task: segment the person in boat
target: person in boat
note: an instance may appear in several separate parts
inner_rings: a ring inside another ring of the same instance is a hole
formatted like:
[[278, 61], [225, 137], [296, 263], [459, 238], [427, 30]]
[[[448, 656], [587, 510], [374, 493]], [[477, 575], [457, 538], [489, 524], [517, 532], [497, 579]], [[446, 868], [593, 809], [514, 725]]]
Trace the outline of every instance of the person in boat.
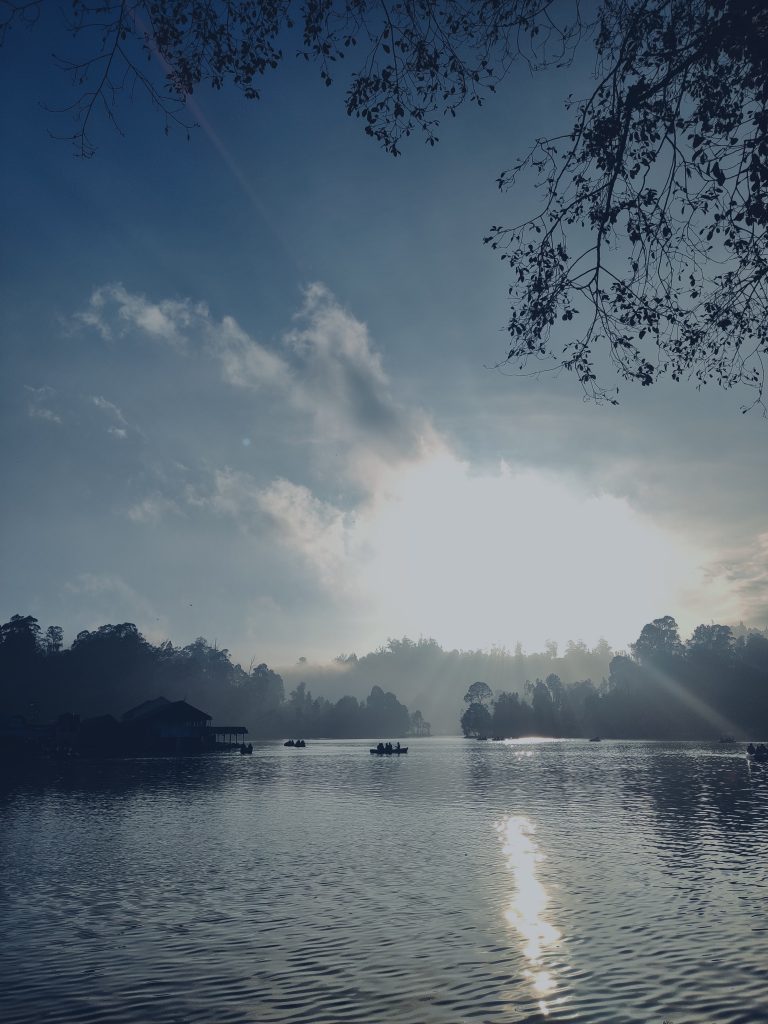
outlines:
[[387, 742], [386, 747], [385, 745], [385, 750], [387, 754], [391, 754], [393, 749], [392, 746], [391, 742]]
[[385, 753], [385, 748], [384, 743], [380, 741], [377, 745], [377, 752], [381, 754]]
[[754, 755], [756, 751], [754, 744], [750, 742], [747, 748], [747, 753], [750, 755]]
[[395, 752], [399, 753], [401, 748], [401, 747], [399, 740], [396, 744], [395, 748]]

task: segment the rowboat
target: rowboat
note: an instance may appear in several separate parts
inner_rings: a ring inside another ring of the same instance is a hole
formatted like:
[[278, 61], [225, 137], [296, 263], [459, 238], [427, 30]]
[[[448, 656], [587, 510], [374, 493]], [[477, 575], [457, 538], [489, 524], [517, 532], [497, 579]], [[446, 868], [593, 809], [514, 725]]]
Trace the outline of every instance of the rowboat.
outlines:
[[394, 748], [390, 750], [380, 750], [376, 748], [370, 748], [370, 754], [380, 756], [387, 756], [405, 754], [408, 752], [408, 747], [401, 747], [398, 749]]

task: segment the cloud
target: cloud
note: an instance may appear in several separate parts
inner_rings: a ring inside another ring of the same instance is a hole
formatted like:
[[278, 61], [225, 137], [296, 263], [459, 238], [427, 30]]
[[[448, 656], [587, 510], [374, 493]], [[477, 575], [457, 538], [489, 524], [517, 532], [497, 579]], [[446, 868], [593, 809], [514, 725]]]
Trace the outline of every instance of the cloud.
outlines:
[[249, 337], [231, 316], [225, 316], [218, 325], [210, 321], [206, 326], [210, 350], [221, 363], [223, 379], [233, 386], [258, 390], [268, 387], [275, 387], [282, 393], [289, 392], [291, 385], [289, 366], [283, 359]]
[[101, 396], [91, 396], [90, 401], [100, 410], [110, 415], [120, 424], [124, 426], [128, 426], [127, 421], [119, 407]]
[[179, 513], [180, 509], [177, 503], [161, 495], [151, 495], [126, 509], [126, 514], [132, 522], [146, 524], [157, 524], [168, 512]]
[[324, 285], [315, 284], [306, 289], [303, 305], [295, 317], [295, 327], [282, 337], [282, 354], [269, 350], [246, 333], [231, 316], [217, 324], [210, 320], [206, 326], [209, 351], [220, 361], [223, 381], [237, 387], [258, 391], [269, 388], [308, 424], [317, 462], [370, 493], [376, 489], [380, 478], [406, 462], [421, 459], [443, 445], [424, 410], [406, 408], [395, 396], [393, 385], [384, 369], [381, 355], [374, 347], [366, 325], [346, 311]]
[[244, 531], [248, 532], [254, 525], [254, 515], [259, 506], [259, 485], [249, 474], [226, 467], [213, 471], [211, 487], [207, 490], [188, 485], [185, 493], [186, 501], [190, 506], [200, 509], [209, 509], [218, 515], [223, 515], [235, 519]]
[[286, 549], [297, 555], [312, 572], [320, 584], [336, 591], [346, 586], [347, 567], [351, 564], [350, 551], [355, 542], [355, 515], [317, 497], [305, 486], [280, 478], [263, 485], [248, 473], [226, 467], [214, 472], [210, 489], [206, 492], [198, 488], [187, 488], [187, 501], [190, 506], [232, 519], [246, 536], [257, 538], [270, 535]]
[[[283, 336], [277, 351], [256, 340], [230, 315], [215, 319], [205, 303], [195, 303], [191, 299], [151, 301], [142, 295], [129, 293], [122, 284], [109, 284], [94, 290], [87, 310], [76, 315], [78, 321], [98, 329], [106, 339], [125, 334], [129, 328], [185, 351], [194, 346], [218, 362], [222, 381], [231, 387], [274, 394], [293, 412], [296, 428], [303, 422], [305, 434], [312, 439], [316, 460], [324, 472], [330, 468], [358, 487], [374, 491], [380, 477], [406, 462], [423, 458], [442, 444], [425, 411], [405, 407], [398, 399], [365, 324], [344, 309], [323, 284], [309, 285], [292, 329]], [[110, 402], [93, 398], [98, 407], [119, 412]]]
[[[304, 566], [306, 583], [323, 586], [329, 605], [344, 602], [350, 617], [375, 619], [379, 633], [433, 635], [447, 643], [474, 648], [521, 641], [540, 646], [548, 636], [597, 640], [601, 632], [623, 646], [650, 618], [677, 608], [683, 629], [686, 615], [725, 618], [740, 607], [752, 607], [755, 620], [765, 604], [765, 553], [712, 568], [719, 545], [697, 542], [685, 530], [662, 529], [641, 511], [638, 495], [622, 492], [604, 468], [585, 478], [569, 463], [548, 474], [534, 464], [522, 473], [523, 454], [511, 465], [486, 456], [482, 464], [462, 458], [425, 409], [404, 403], [364, 322], [350, 314], [323, 285], [311, 285], [280, 344], [269, 347], [250, 335], [233, 317], [214, 318], [202, 302], [153, 302], [112, 285], [93, 293], [91, 309], [112, 332], [132, 328], [209, 359], [210, 374], [241, 393], [241, 406], [251, 391], [260, 444], [248, 448], [248, 471], [229, 465], [205, 471], [195, 485], [182, 480], [163, 488], [169, 497], [151, 493], [126, 510], [133, 523], [155, 524], [168, 514], [211, 515], [231, 520], [249, 542], [287, 551]], [[94, 405], [113, 418], [112, 430], [126, 430], [123, 412], [102, 396], [93, 396]], [[525, 417], [526, 434], [514, 439], [518, 448], [531, 447], [542, 421]], [[566, 451], [567, 421], [558, 420], [548, 439], [554, 449]], [[269, 467], [283, 456], [286, 464], [259, 477], [258, 456], [269, 449]], [[303, 468], [281, 440], [303, 438]], [[599, 492], [608, 479], [610, 494]]]
[[209, 315], [206, 305], [185, 300], [164, 299], [159, 302], [151, 302], [143, 295], [129, 293], [121, 283], [103, 285], [93, 291], [87, 309], [76, 314], [75, 321], [96, 329], [106, 341], [124, 335], [129, 328], [135, 328], [151, 339], [165, 343], [182, 351], [187, 347], [189, 331], [201, 321], [205, 321]]
[[299, 555], [313, 568], [322, 584], [336, 592], [346, 585], [347, 569], [349, 562], [349, 549], [354, 540], [354, 528], [355, 516], [315, 497], [307, 487], [279, 478], [258, 494], [258, 505], [269, 517], [278, 530], [283, 543]]
[[[115, 422], [107, 428], [107, 433], [118, 440], [125, 440], [128, 436], [130, 426], [121, 409], [114, 403], [101, 396], [92, 395], [89, 400], [94, 406]], [[140, 434], [142, 431], [136, 431]]]
[[55, 398], [57, 393], [54, 388], [46, 385], [38, 387], [24, 385], [24, 389], [29, 393], [27, 412], [29, 417], [40, 419], [57, 424], [62, 424], [62, 417], [49, 407], [50, 401]]
[[298, 326], [285, 336], [284, 343], [296, 365], [289, 397], [294, 406], [312, 418], [314, 432], [344, 455], [347, 474], [358, 483], [370, 489], [375, 487], [381, 474], [427, 455], [443, 445], [424, 410], [407, 408], [396, 398], [391, 380], [384, 370], [381, 355], [374, 349], [367, 327], [342, 307], [324, 286], [316, 284], [306, 290], [304, 305], [296, 318]]
[[740, 610], [737, 614], [747, 625], [765, 628], [768, 623], [768, 531], [757, 535], [749, 548], [743, 547], [733, 549], [725, 558], [713, 563], [710, 567], [710, 575], [712, 579], [720, 581], [733, 595]]

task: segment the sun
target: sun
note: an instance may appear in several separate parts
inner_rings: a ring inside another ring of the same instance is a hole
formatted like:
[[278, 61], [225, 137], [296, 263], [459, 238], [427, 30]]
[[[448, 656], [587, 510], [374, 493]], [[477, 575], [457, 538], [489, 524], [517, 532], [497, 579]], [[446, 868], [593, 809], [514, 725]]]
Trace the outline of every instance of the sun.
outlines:
[[398, 473], [387, 481], [359, 522], [367, 556], [357, 568], [360, 585], [385, 635], [428, 635], [445, 646], [471, 650], [520, 643], [528, 650], [542, 649], [546, 640], [582, 639], [590, 644], [605, 636], [614, 646], [626, 646], [645, 622], [681, 605], [698, 587], [707, 553], [653, 524], [630, 506], [626, 499], [604, 494], [589, 494], [565, 478], [529, 470], [516, 472], [503, 462], [494, 473], [475, 473], [452, 453], [443, 451]]

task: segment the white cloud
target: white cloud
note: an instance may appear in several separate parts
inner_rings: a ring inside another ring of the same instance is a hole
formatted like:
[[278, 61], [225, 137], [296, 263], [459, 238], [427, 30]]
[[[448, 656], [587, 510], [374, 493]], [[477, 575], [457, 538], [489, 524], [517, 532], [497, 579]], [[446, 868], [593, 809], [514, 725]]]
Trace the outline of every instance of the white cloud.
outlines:
[[130, 426], [121, 409], [114, 403], [101, 396], [90, 396], [90, 402], [98, 409], [115, 422], [107, 428], [107, 433], [111, 436], [119, 440], [125, 440], [128, 436]]
[[139, 329], [142, 333], [154, 340], [160, 341], [180, 350], [186, 349], [190, 329], [207, 320], [209, 315], [206, 305], [185, 300], [164, 299], [159, 302], [152, 302], [142, 295], [129, 293], [121, 283], [102, 286], [93, 291], [87, 309], [75, 315], [75, 320], [99, 331], [107, 341], [122, 335], [131, 327]]
[[97, 408], [111, 416], [120, 424], [124, 426], [128, 426], [127, 421], [122, 412], [115, 404], [109, 401], [102, 396], [91, 396], [90, 400]]
[[156, 524], [169, 512], [179, 513], [180, 510], [176, 502], [160, 495], [151, 495], [131, 506], [126, 511], [127, 517], [136, 523], [149, 524]]
[[185, 493], [187, 504], [200, 509], [208, 509], [219, 515], [227, 516], [237, 521], [239, 526], [247, 532], [254, 527], [256, 513], [258, 512], [260, 489], [255, 479], [248, 474], [227, 467], [214, 471], [211, 486], [208, 492], [188, 485]]
[[[129, 293], [120, 283], [95, 289], [86, 312], [78, 314], [77, 319], [98, 329], [105, 338], [125, 333], [129, 326], [150, 337], [163, 340], [181, 350], [194, 344], [218, 361], [222, 380], [230, 386], [258, 391], [268, 390], [280, 397], [312, 439], [318, 461], [357, 486], [374, 491], [380, 477], [406, 462], [426, 457], [442, 444], [424, 411], [406, 408], [398, 399], [365, 324], [346, 311], [323, 285], [315, 284], [306, 289], [303, 304], [295, 319], [295, 326], [282, 339], [282, 352], [277, 352], [250, 336], [231, 315], [216, 321], [205, 304], [186, 299], [151, 302], [145, 296]], [[119, 409], [96, 395], [92, 401], [105, 411]]]
[[[430, 634], [446, 643], [470, 648], [521, 642], [538, 647], [548, 638], [597, 640], [600, 634], [623, 646], [645, 622], [668, 611], [687, 611], [688, 617], [725, 618], [750, 600], [756, 609], [765, 590], [762, 564], [708, 572], [716, 548], [655, 525], [625, 498], [590, 492], [566, 470], [551, 476], [533, 467], [523, 473], [497, 461], [480, 471], [460, 458], [424, 409], [404, 406], [364, 323], [348, 313], [322, 285], [312, 285], [278, 351], [259, 343], [230, 316], [215, 320], [204, 304], [151, 302], [114, 285], [96, 292], [91, 309], [101, 316], [108, 305], [127, 324], [179, 347], [194, 344], [215, 361], [216, 373], [227, 386], [278, 396], [272, 434], [264, 432], [263, 445], [277, 444], [286, 431], [307, 437], [308, 476], [291, 480], [284, 469], [272, 480], [229, 466], [212, 471], [206, 484], [188, 485], [177, 501], [151, 494], [127, 510], [134, 523], [153, 523], [185, 507], [231, 519], [249, 539], [275, 541], [306, 565], [307, 575], [360, 621], [367, 615], [379, 635]], [[118, 407], [96, 395], [93, 403], [114, 417], [113, 431], [125, 430]], [[319, 478], [335, 496], [325, 501], [312, 487]], [[356, 498], [340, 498], [347, 483]]]
[[710, 577], [714, 583], [718, 584], [733, 597], [735, 606], [727, 621], [731, 623], [741, 618], [747, 625], [765, 628], [768, 624], [768, 532], [757, 534], [751, 546], [732, 549], [726, 556], [713, 563], [710, 568]]
[[57, 393], [54, 388], [47, 385], [36, 387], [24, 385], [24, 389], [30, 394], [27, 406], [27, 413], [30, 418], [40, 419], [57, 424], [62, 424], [63, 420], [61, 416], [49, 407], [51, 401], [55, 399]]
[[315, 571], [321, 583], [336, 593], [347, 586], [347, 568], [349, 564], [349, 547], [354, 538], [354, 516], [314, 496], [307, 487], [280, 478], [258, 493], [258, 503], [276, 527], [283, 543], [302, 557]]
[[220, 361], [223, 381], [238, 387], [259, 390], [268, 387], [285, 399], [287, 405], [306, 420], [317, 461], [325, 471], [332, 464], [334, 472], [366, 490], [374, 491], [380, 478], [403, 463], [425, 457], [442, 445], [425, 412], [406, 408], [396, 399], [391, 381], [384, 370], [380, 353], [373, 347], [366, 325], [347, 312], [324, 286], [316, 284], [308, 288], [294, 328], [282, 338], [283, 355], [276, 354], [248, 335], [231, 316], [218, 323], [207, 321], [208, 349]]
[[249, 337], [231, 316], [225, 316], [219, 325], [209, 322], [207, 326], [210, 350], [221, 362], [223, 379], [228, 383], [237, 387], [260, 389], [264, 387], [275, 387], [284, 393], [290, 389], [290, 369], [285, 361]]
[[32, 418], [39, 418], [53, 423], [60, 424], [63, 422], [61, 417], [49, 409], [30, 405], [28, 408], [28, 415]]
[[336, 592], [345, 587], [346, 569], [349, 563], [349, 547], [354, 541], [354, 514], [319, 499], [305, 486], [283, 479], [274, 480], [264, 486], [248, 473], [226, 467], [214, 472], [210, 489], [206, 492], [191, 488], [187, 488], [187, 501], [190, 506], [232, 519], [243, 533], [254, 538], [269, 534], [288, 550], [302, 559], [313, 572], [318, 582]]

